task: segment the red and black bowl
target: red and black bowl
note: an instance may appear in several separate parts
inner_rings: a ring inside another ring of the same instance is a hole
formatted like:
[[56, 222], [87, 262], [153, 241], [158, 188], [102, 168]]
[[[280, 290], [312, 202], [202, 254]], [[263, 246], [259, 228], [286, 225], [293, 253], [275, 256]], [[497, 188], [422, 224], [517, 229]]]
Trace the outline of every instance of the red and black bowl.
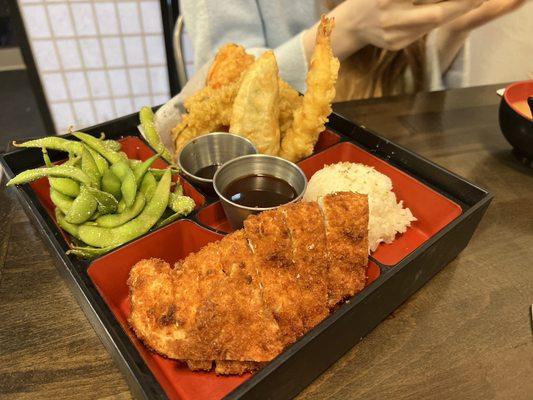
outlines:
[[525, 163], [533, 166], [533, 121], [532, 117], [533, 111], [530, 107], [533, 107], [533, 80], [513, 83], [506, 88], [504, 95], [501, 100], [499, 110], [499, 122], [501, 131], [509, 143], [513, 146], [515, 155]]

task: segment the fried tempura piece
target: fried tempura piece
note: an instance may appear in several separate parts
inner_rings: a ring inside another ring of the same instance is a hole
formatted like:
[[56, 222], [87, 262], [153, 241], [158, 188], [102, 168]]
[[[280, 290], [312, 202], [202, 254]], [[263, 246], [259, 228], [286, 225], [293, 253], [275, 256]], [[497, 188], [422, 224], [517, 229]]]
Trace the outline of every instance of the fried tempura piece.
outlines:
[[248, 54], [242, 46], [233, 43], [229, 43], [219, 49], [219, 50], [215, 57], [214, 61], [209, 70], [206, 80], [206, 85], [212, 88], [217, 89], [235, 81], [243, 74], [254, 61], [254, 57]]
[[278, 68], [273, 51], [267, 51], [260, 56], [248, 69], [243, 76], [240, 88], [234, 101], [229, 131], [235, 134], [246, 137], [254, 144], [259, 153], [274, 155], [278, 153], [280, 144]]
[[349, 192], [341, 192], [324, 196], [321, 205], [325, 220], [326, 237], [329, 261], [328, 284], [328, 305], [332, 307], [346, 298], [350, 297], [364, 288], [366, 277], [365, 267], [368, 262], [368, 201], [367, 196]]
[[293, 88], [287, 83], [280, 78], [279, 81], [279, 117], [280, 135], [280, 139], [283, 139], [287, 131], [293, 123], [294, 111], [302, 105], [302, 96]]
[[185, 106], [188, 112], [184, 114], [181, 121], [172, 131], [172, 135], [174, 142], [174, 154], [176, 158], [184, 145], [190, 140], [201, 135], [219, 130], [230, 125], [232, 106], [239, 87], [240, 81], [236, 81], [217, 89], [207, 86], [196, 93], [185, 101]]
[[311, 59], [310, 68], [306, 79], [307, 89], [301, 105], [294, 113], [293, 123], [284, 136], [281, 145], [280, 156], [291, 161], [297, 161], [312, 154], [313, 149], [320, 133], [324, 130], [328, 117], [332, 110], [331, 103], [335, 96], [335, 85], [339, 68], [339, 61], [332, 53], [330, 37], [335, 20], [322, 16], [317, 32], [315, 48]]

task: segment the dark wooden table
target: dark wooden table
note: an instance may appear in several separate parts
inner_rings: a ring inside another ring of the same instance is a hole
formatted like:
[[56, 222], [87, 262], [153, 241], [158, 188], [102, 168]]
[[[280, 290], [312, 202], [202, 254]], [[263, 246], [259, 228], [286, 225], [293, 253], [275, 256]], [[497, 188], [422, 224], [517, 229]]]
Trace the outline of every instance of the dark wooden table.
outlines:
[[[533, 301], [533, 171], [516, 162], [497, 125], [497, 98], [494, 86], [340, 104], [336, 110], [492, 191], [495, 198], [471, 243], [461, 255], [300, 395], [299, 399], [531, 399], [533, 394], [533, 353], [530, 306]], [[14, 193], [1, 187], [0, 192], [0, 398], [130, 398], [128, 387], [55, 269], [52, 258], [15, 199]]]

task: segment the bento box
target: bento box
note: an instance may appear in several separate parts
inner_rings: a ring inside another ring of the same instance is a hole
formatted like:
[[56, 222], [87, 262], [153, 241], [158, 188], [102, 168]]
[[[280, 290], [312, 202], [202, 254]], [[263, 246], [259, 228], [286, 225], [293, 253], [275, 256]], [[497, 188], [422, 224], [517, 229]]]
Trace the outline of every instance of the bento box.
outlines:
[[[154, 354], [137, 339], [127, 322], [130, 311], [127, 281], [131, 267], [142, 258], [157, 257], [173, 263], [198, 250], [207, 243], [218, 240], [231, 230], [218, 199], [208, 196], [181, 176], [177, 177], [183, 185], [186, 194], [195, 200], [197, 207], [192, 214], [146, 234], [89, 262], [67, 254], [69, 239], [56, 224], [45, 178], [15, 189], [25, 210], [56, 257], [58, 269], [67, 282], [100, 338], [125, 376], [135, 397], [141, 398], [200, 399], [286, 399], [294, 397], [366, 335], [396, 308], [458, 255], [467, 245], [492, 199], [489, 192], [442, 168], [406, 149], [333, 113], [326, 131], [321, 134], [313, 155], [298, 163], [308, 179], [324, 165], [344, 161], [364, 163], [387, 175], [392, 180], [395, 193], [419, 219], [391, 244], [381, 244], [371, 256], [366, 272], [366, 287], [258, 372], [239, 376], [218, 376], [213, 372], [192, 372], [179, 362]], [[139, 134], [137, 129], [138, 115], [134, 114], [83, 130], [97, 137], [103, 130], [109, 139], [120, 140], [124, 150], [129, 156], [144, 160], [155, 153]], [[25, 169], [43, 166], [40, 149], [22, 149], [1, 155], [1, 162], [9, 179]], [[50, 152], [51, 161], [59, 162], [61, 153]]]

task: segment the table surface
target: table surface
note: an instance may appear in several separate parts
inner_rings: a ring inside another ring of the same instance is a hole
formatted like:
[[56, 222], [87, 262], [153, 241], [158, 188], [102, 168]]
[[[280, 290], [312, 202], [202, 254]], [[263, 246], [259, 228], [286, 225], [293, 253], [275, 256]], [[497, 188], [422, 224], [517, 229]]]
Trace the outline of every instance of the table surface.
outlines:
[[[298, 399], [530, 399], [533, 392], [533, 347], [529, 306], [533, 301], [533, 170], [523, 166], [514, 159], [498, 128], [496, 86], [492, 86], [338, 104], [337, 111], [432, 160], [494, 193], [495, 198], [468, 247], [458, 257], [302, 393]], [[56, 270], [52, 257], [19, 205], [12, 190], [7, 190], [2, 186], [0, 193], [0, 347], [0, 397], [4, 399], [19, 398], [131, 398], [127, 385]]]

